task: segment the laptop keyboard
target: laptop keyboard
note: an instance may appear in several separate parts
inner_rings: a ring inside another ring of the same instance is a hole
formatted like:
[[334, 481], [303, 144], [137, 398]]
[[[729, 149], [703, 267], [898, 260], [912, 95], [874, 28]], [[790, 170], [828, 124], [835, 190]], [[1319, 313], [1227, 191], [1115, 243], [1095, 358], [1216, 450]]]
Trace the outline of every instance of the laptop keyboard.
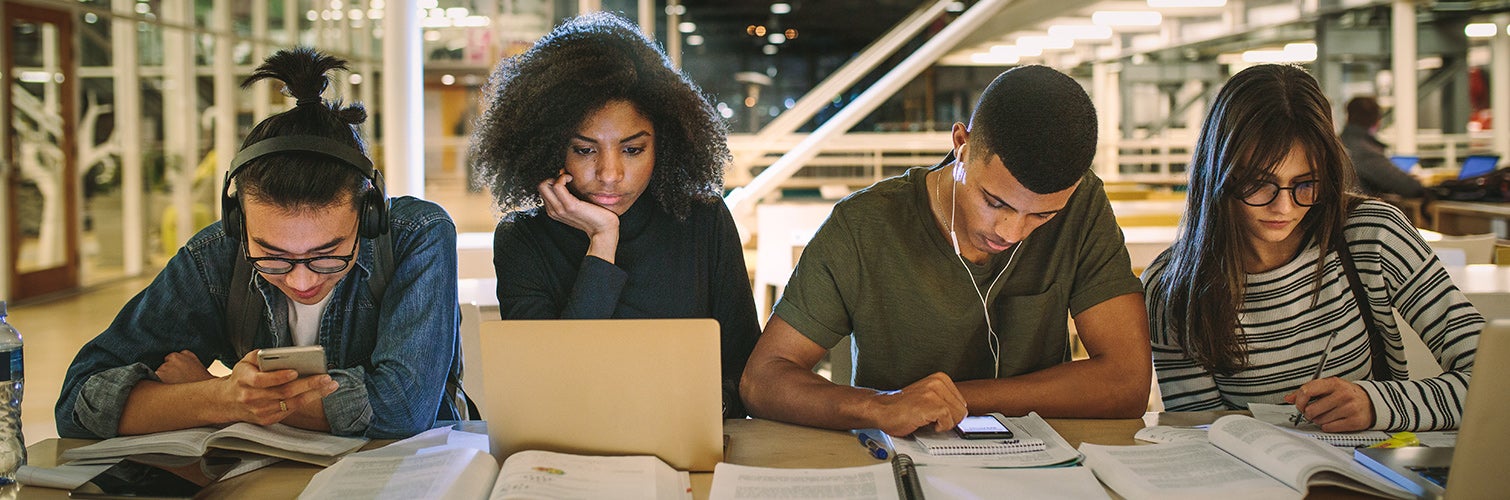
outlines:
[[1449, 467], [1434, 467], [1412, 466], [1406, 466], [1411, 470], [1418, 473], [1423, 477], [1440, 487], [1446, 488], [1449, 472]]

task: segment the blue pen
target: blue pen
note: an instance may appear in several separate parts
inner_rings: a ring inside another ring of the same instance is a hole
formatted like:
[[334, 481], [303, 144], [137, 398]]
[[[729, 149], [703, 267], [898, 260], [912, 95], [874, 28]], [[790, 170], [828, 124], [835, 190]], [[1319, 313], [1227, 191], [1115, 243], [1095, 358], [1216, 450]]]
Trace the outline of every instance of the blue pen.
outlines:
[[889, 455], [887, 447], [882, 441], [871, 436], [876, 435], [885, 436], [881, 431], [873, 429], [866, 429], [853, 431], [862, 445], [866, 447], [871, 455], [877, 459], [887, 459]]

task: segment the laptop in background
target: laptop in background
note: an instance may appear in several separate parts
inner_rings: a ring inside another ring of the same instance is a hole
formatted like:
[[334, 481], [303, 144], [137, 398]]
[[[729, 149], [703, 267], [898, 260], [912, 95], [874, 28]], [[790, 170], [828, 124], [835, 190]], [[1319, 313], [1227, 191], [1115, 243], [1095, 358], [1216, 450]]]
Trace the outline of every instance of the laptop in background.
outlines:
[[1510, 426], [1501, 419], [1510, 413], [1510, 358], [1510, 321], [1496, 321], [1485, 328], [1480, 335], [1472, 377], [1455, 448], [1410, 447], [1391, 449], [1357, 449], [1354, 454], [1358, 462], [1424, 498], [1449, 500], [1503, 498], [1510, 489], [1510, 475], [1505, 474], [1505, 457], [1510, 454]]
[[720, 329], [716, 319], [641, 319], [637, 320], [523, 320], [482, 322], [480, 340], [486, 394], [482, 408], [494, 454], [501, 461], [519, 450], [541, 450], [588, 455], [654, 455], [678, 470], [711, 471], [723, 457]]
[[1458, 179], [1467, 179], [1492, 172], [1498, 167], [1499, 155], [1471, 155], [1464, 159]]
[[1419, 163], [1419, 156], [1401, 156], [1398, 155], [1390, 157], [1391, 162], [1398, 168], [1408, 173], [1414, 167]]

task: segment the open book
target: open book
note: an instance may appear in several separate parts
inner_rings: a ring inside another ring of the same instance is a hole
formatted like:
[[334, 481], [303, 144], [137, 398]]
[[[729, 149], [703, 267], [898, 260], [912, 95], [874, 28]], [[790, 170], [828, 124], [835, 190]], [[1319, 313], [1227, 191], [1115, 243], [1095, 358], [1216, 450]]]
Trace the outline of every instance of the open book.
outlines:
[[1355, 462], [1348, 453], [1316, 440], [1294, 434], [1248, 416], [1230, 415], [1218, 419], [1208, 430], [1209, 443], [1193, 441], [1137, 446], [1111, 446], [1082, 444], [1079, 449], [1085, 456], [1086, 463], [1100, 480], [1127, 499], [1210, 498], [1299, 499], [1313, 485], [1335, 485], [1373, 495], [1404, 499], [1415, 498], [1411, 494]]
[[384, 448], [353, 454], [315, 475], [299, 498], [313, 499], [334, 498], [407, 499], [420, 498], [478, 499], [609, 498], [654, 500], [691, 498], [690, 475], [686, 472], [679, 472], [654, 456], [585, 456], [542, 451], [517, 452], [505, 460], [501, 469], [494, 457], [482, 449], [487, 446], [487, 436], [441, 428], [433, 430]]
[[328, 467], [342, 456], [355, 450], [367, 442], [367, 438], [335, 436], [327, 433], [303, 430], [280, 424], [263, 426], [242, 422], [221, 429], [209, 428], [197, 428], [107, 439], [97, 443], [68, 450], [59, 455], [60, 461], [114, 457], [150, 453], [158, 453], [182, 456], [200, 456], [213, 449], [244, 451]]
[[924, 496], [918, 474], [910, 458], [900, 453], [887, 462], [879, 462], [873, 465], [843, 468], [813, 469], [775, 468], [738, 465], [720, 462], [715, 468], [713, 484], [709, 496], [710, 500], [732, 500], [744, 498], [818, 499], [839, 500], [923, 500]]

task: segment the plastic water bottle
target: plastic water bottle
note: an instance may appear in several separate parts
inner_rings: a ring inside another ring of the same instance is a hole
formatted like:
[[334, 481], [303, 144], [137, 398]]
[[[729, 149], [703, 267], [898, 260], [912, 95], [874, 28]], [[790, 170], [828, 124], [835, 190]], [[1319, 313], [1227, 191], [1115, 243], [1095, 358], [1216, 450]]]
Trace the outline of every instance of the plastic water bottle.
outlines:
[[0, 406], [0, 438], [0, 484], [9, 484], [14, 482], [18, 468], [26, 463], [26, 451], [22, 434], [21, 409], [24, 381], [23, 358], [23, 342], [20, 333], [6, 321], [7, 317], [6, 305], [4, 301], [0, 301], [0, 360], [8, 361], [8, 370], [0, 367]]

